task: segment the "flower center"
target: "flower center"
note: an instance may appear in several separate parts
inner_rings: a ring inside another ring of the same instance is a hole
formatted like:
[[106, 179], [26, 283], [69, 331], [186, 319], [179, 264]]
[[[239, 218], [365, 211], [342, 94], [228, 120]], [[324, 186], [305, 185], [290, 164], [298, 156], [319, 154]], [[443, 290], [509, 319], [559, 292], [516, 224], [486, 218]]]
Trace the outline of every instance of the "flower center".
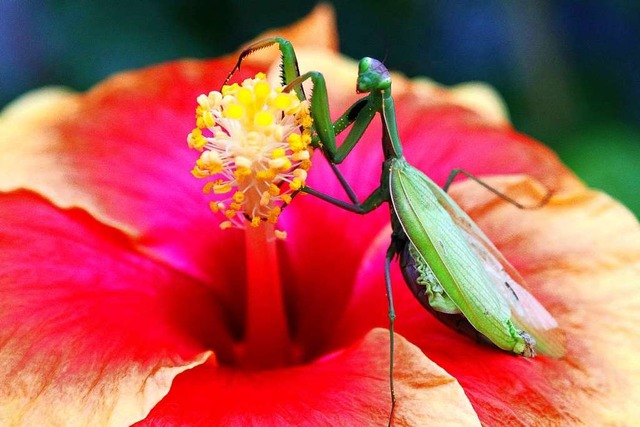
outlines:
[[308, 170], [311, 166], [311, 129], [312, 122], [307, 101], [300, 101], [294, 93], [284, 93], [282, 86], [270, 86], [264, 73], [259, 73], [252, 79], [246, 79], [240, 84], [225, 85], [221, 92], [213, 91], [197, 98], [196, 127], [187, 137], [189, 147], [202, 152], [192, 171], [194, 177], [208, 180], [202, 189], [214, 199], [209, 203], [213, 212], [222, 214], [225, 218], [219, 226], [223, 229], [234, 227], [243, 228], [247, 224], [256, 228], [263, 220], [275, 224], [282, 210], [305, 183]]
[[234, 349], [234, 365], [249, 369], [265, 369], [285, 366], [293, 360], [292, 346], [290, 341], [275, 239], [285, 237], [286, 233], [273, 229], [280, 214], [306, 182], [307, 172], [311, 166], [311, 122], [308, 101], [300, 101], [295, 93], [283, 92], [283, 86], [270, 86], [264, 73], [258, 73], [254, 78], [245, 80], [240, 84], [225, 85], [220, 92], [215, 91], [197, 97], [196, 126], [187, 137], [188, 146], [202, 153], [191, 171], [194, 177], [206, 180], [203, 191], [212, 197], [210, 205], [212, 211], [223, 216], [220, 228], [244, 228], [246, 246], [246, 321], [243, 339]]

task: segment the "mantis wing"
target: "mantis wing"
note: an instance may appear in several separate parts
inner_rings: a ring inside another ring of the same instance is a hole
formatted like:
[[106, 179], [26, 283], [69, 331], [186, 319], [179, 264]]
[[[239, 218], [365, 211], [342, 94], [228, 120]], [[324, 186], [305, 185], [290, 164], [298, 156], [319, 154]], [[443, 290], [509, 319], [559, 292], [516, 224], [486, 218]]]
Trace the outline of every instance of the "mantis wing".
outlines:
[[[554, 357], [561, 357], [565, 352], [564, 337], [555, 319], [525, 287], [526, 283], [518, 272], [465, 212], [444, 192], [440, 192], [435, 194], [441, 204], [451, 216], [458, 227], [463, 231], [468, 242], [482, 261], [496, 288], [508, 302], [511, 309], [514, 324], [528, 333], [536, 340], [536, 349], [541, 353]], [[428, 184], [439, 189], [433, 182]]]
[[449, 212], [443, 206], [441, 200], [449, 197], [420, 171], [410, 165], [403, 159], [395, 159], [390, 166], [390, 191], [394, 212], [408, 238], [422, 258], [422, 262], [427, 263], [447, 294], [474, 327], [500, 348], [520, 354], [527, 345], [511, 321], [511, 312], [509, 304], [500, 291], [496, 289], [481, 260], [470, 245], [464, 232], [457, 226]]

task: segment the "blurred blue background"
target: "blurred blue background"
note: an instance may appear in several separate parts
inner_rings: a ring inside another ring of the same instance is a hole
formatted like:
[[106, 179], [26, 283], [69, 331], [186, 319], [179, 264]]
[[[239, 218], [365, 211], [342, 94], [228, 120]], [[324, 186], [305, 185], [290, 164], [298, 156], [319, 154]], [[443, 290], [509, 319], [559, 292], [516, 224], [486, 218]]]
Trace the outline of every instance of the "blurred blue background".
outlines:
[[[640, 4], [637, 0], [581, 1], [460, 1], [394, 0], [392, 7], [387, 0], [334, 0], [342, 52], [353, 57], [371, 56], [385, 59], [386, 66], [411, 76], [424, 75], [448, 85], [473, 80], [485, 81], [496, 87], [506, 100], [516, 128], [535, 137], [555, 149], [565, 161], [586, 183], [611, 193], [640, 215], [640, 22]], [[212, 57], [231, 52], [266, 28], [286, 25], [310, 12], [316, 2], [285, 1], [259, 2], [184, 0], [113, 0], [106, 2], [50, 0], [0, 0], [0, 107], [31, 88], [54, 84], [84, 90], [114, 72], [184, 57]]]

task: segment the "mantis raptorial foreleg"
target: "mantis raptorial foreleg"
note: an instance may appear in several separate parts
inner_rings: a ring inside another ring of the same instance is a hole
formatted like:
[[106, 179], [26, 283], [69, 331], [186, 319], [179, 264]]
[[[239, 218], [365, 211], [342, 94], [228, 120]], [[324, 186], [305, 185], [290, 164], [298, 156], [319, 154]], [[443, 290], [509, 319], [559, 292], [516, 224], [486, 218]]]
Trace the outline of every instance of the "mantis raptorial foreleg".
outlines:
[[[313, 138], [317, 143], [322, 140], [323, 151], [331, 163], [340, 164], [362, 136], [377, 110], [366, 97], [356, 102], [333, 124], [330, 119], [329, 106], [325, 80], [321, 73], [313, 71], [300, 75], [296, 54], [291, 44], [288, 40], [278, 37], [273, 37], [256, 42], [245, 48], [240, 54], [235, 66], [228, 75], [224, 83], [226, 85], [240, 68], [245, 58], [257, 51], [268, 47], [277, 44], [281, 53], [282, 63], [282, 83], [285, 87], [284, 91], [295, 90], [301, 100], [306, 99], [303, 89], [302, 83], [309, 79], [313, 82], [314, 93], [311, 99], [311, 113], [314, 120], [314, 128], [317, 135]], [[353, 129], [339, 149], [336, 144], [335, 136], [353, 124]], [[366, 114], [360, 114], [364, 110]]]
[[[273, 37], [256, 42], [245, 48], [240, 54], [236, 64], [229, 74], [224, 83], [227, 84], [240, 67], [246, 57], [259, 50], [277, 44], [281, 53], [282, 84], [286, 86], [284, 91], [295, 90], [300, 100], [306, 99], [302, 83], [309, 78], [313, 82], [314, 91], [311, 101], [311, 113], [314, 119], [314, 125], [315, 134], [312, 139], [312, 145], [320, 148], [330, 164], [333, 171], [354, 206], [361, 205], [355, 192], [336, 166], [342, 162], [361, 138], [375, 114], [376, 110], [367, 97], [357, 101], [343, 114], [335, 122], [331, 122], [327, 92], [324, 78], [320, 72], [311, 72], [301, 76], [295, 52], [292, 45], [288, 40], [278, 37]], [[337, 148], [336, 136], [353, 124], [353, 127], [341, 146]], [[366, 114], [361, 114], [363, 110]]]
[[[311, 115], [314, 121], [313, 125], [316, 133], [316, 141], [329, 161], [335, 164], [340, 164], [347, 156], [362, 137], [378, 110], [368, 97], [363, 98], [357, 101], [334, 123], [330, 119], [329, 103], [324, 76], [316, 71], [310, 71], [300, 76], [288, 84], [283, 91], [289, 91], [301, 85], [308, 79], [313, 83], [313, 94], [310, 101]], [[336, 135], [347, 129], [350, 125], [351, 129], [340, 147], [337, 146]]]
[[[274, 37], [261, 40], [250, 45], [241, 52], [235, 66], [228, 75], [223, 84], [226, 85], [240, 68], [243, 61], [246, 57], [257, 51], [268, 47], [277, 44], [281, 53], [282, 64], [281, 67], [281, 73], [282, 85], [285, 86], [300, 75], [299, 68], [295, 51], [291, 43], [286, 39], [279, 37]], [[302, 85], [294, 88], [300, 100], [306, 99]]]

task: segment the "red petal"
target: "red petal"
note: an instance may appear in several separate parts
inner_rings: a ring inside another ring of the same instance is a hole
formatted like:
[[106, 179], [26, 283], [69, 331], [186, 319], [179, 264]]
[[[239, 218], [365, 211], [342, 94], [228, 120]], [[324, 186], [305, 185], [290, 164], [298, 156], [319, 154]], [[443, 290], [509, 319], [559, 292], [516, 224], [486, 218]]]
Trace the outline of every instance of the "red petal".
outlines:
[[[257, 425], [265, 426], [372, 425], [385, 425], [388, 420], [390, 404], [388, 376], [388, 331], [379, 329], [372, 332], [349, 348], [306, 365], [271, 371], [241, 371], [204, 365], [185, 373], [177, 378], [169, 394], [140, 425], [217, 425], [234, 426]], [[447, 423], [454, 425], [473, 425], [478, 423], [476, 415], [456, 381], [429, 360], [416, 348], [398, 336], [396, 342], [396, 387], [398, 399], [394, 426], [433, 425]]]
[[[41, 112], [30, 104], [20, 107], [3, 122], [1, 145], [6, 155], [0, 163], [3, 170], [0, 187], [5, 190], [20, 188], [33, 189], [61, 207], [81, 207], [101, 222], [126, 232], [137, 247], [164, 263], [202, 280], [215, 287], [228, 306], [242, 310], [238, 295], [231, 287], [219, 286], [243, 275], [243, 268], [234, 269], [231, 260], [238, 252], [242, 254], [242, 241], [233, 233], [223, 233], [218, 228], [218, 221], [209, 210], [199, 182], [188, 173], [197, 154], [188, 149], [184, 134], [193, 126], [195, 96], [218, 86], [234, 62], [230, 60], [212, 62], [180, 62], [116, 76], [100, 85], [85, 95], [67, 96], [64, 102], [73, 106], [62, 109], [55, 108], [63, 101], [47, 106], [48, 121], [40, 122], [32, 119]], [[218, 251], [221, 246], [228, 249]]]
[[127, 424], [141, 419], [167, 391], [175, 375], [207, 360], [206, 351], [214, 346], [229, 347], [229, 336], [225, 332], [219, 307], [208, 290], [196, 281], [162, 264], [149, 260], [139, 253], [127, 235], [100, 224], [79, 209], [61, 211], [33, 193], [21, 192], [1, 196], [0, 208], [0, 295], [0, 377], [8, 380], [0, 388], [0, 420], [9, 425], [17, 423], [33, 425], [79, 423], [86, 425]]
[[[125, 231], [146, 251], [178, 269], [207, 281], [219, 277], [229, 264], [233, 249], [212, 258], [209, 254], [222, 244], [234, 247], [231, 242], [241, 240], [229, 233], [220, 233], [219, 222], [208, 209], [208, 200], [202, 194], [202, 183], [189, 173], [198, 154], [187, 148], [186, 136], [195, 125], [194, 113], [197, 95], [219, 89], [236, 62], [237, 56], [231, 55], [223, 59], [210, 61], [182, 61], [119, 74], [105, 81], [83, 95], [60, 97], [35, 96], [3, 113], [0, 147], [3, 153], [0, 163], [0, 190], [8, 191], [21, 188], [34, 190], [62, 207], [81, 207], [103, 222]], [[336, 49], [337, 39], [331, 6], [319, 5], [308, 17], [282, 31], [298, 46], [312, 46]], [[272, 50], [267, 64], [257, 55], [248, 60], [235, 78], [240, 79], [263, 70], [279, 56]], [[228, 305], [237, 305], [234, 294], [226, 288], [219, 288]], [[322, 37], [309, 37], [309, 29], [322, 28]]]
[[282, 218], [283, 225], [290, 231], [286, 241], [281, 244], [283, 256], [281, 262], [281, 267], [287, 298], [293, 336], [306, 352], [303, 357], [306, 361], [327, 352], [327, 343], [343, 332], [336, 325], [352, 293], [358, 267], [362, 263], [363, 250], [375, 235], [377, 227], [382, 227], [388, 217], [383, 208], [365, 218], [359, 215], [351, 213], [329, 206], [323, 201], [308, 196], [303, 198], [298, 198]]

